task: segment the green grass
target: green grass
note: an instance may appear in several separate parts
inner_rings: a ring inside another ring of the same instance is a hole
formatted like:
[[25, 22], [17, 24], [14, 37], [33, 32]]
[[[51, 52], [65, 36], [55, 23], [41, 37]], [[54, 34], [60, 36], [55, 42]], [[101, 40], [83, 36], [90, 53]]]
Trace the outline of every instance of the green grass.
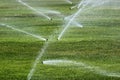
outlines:
[[[79, 28], [75, 26], [71, 26], [66, 32], [60, 41], [56, 41], [61, 27], [63, 27], [63, 23], [64, 23], [63, 19], [52, 15], [53, 19], [53, 21], [49, 21], [45, 19], [42, 17], [35, 15], [35, 13], [19, 3], [14, 0], [0, 0], [0, 23], [5, 23], [19, 29], [21, 29], [37, 35], [40, 35], [46, 38], [53, 34], [54, 36], [47, 49], [37, 65], [36, 70], [32, 77], [32, 80], [119, 80], [120, 78], [116, 77], [111, 77], [98, 74], [94, 71], [95, 70], [91, 71], [90, 70], [80, 66], [57, 66], [43, 65], [41, 61], [48, 60], [61, 59], [77, 61], [78, 62], [82, 62], [89, 65], [99, 67], [104, 70], [111, 72], [120, 73], [120, 13], [120, 9], [116, 7], [116, 9], [111, 4], [111, 7], [107, 6], [104, 6], [98, 7], [81, 12], [81, 16], [77, 17], [77, 21], [84, 25], [84, 27], [83, 28]], [[30, 36], [10, 29], [4, 26], [0, 26], [0, 79], [3, 80], [26, 80], [29, 72], [38, 54], [45, 42], [37, 39]], [[51, 0], [51, 4], [49, 0], [35, 0], [37, 1], [31, 0], [27, 1], [30, 5], [35, 7], [36, 8], [44, 7], [62, 12], [65, 15], [69, 15], [78, 10], [76, 9], [75, 9], [71, 11], [69, 9], [72, 5], [65, 3], [64, 4], [64, 0], [57, 3], [59, 1], [55, 0]], [[59, 32], [53, 33], [56, 29]], [[79, 0], [75, 0], [73, 6], [77, 1]]]

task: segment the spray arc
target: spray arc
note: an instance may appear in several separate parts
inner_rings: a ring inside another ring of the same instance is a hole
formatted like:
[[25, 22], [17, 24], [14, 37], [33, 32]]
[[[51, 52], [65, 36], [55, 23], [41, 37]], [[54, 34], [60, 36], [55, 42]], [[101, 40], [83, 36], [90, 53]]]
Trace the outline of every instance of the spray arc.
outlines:
[[68, 20], [69, 20], [62, 31], [61, 32], [58, 36], [58, 39], [59, 41], [64, 34], [67, 29], [68, 29], [70, 25], [74, 23], [76, 25], [80, 27], [82, 27], [84, 26], [80, 24], [75, 21], [76, 17], [79, 16], [80, 13], [84, 10], [86, 10], [94, 7], [99, 6], [108, 2], [110, 1], [108, 0], [105, 1], [101, 0], [83, 0], [79, 2], [80, 3], [74, 6], [70, 7], [70, 9], [77, 8], [78, 8], [78, 11], [71, 16]]
[[19, 32], [23, 33], [27, 35], [29, 35], [40, 40], [47, 41], [47, 39], [46, 39], [41, 36], [36, 35], [23, 30], [16, 28], [15, 28], [12, 26], [2, 23], [0, 23], [1, 26], [6, 26], [6, 27]]
[[49, 20], [51, 20], [53, 19], [43, 13], [34, 8], [30, 6], [26, 3], [21, 0], [18, 0], [18, 2], [27, 7], [38, 14], [39, 15], [44, 17]]

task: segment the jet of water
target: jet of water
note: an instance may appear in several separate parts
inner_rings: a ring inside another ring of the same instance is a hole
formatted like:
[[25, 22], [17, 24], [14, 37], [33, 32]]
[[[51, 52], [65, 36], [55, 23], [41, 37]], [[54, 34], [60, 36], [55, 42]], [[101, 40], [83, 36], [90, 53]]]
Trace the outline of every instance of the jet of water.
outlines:
[[57, 11], [49, 10], [44, 10], [45, 13], [52, 14], [56, 14], [61, 15], [61, 13]]
[[[61, 38], [67, 29], [68, 29], [68, 28], [72, 24], [72, 22], [74, 22], [76, 17], [79, 15], [82, 11], [85, 10], [86, 8], [88, 9], [88, 8], [95, 7], [95, 6], [99, 6], [105, 3], [105, 1], [102, 0], [82, 0], [77, 6], [74, 6], [71, 9], [75, 7], [77, 7], [78, 8], [78, 11], [72, 15], [72, 17], [69, 20], [63, 30], [61, 31], [61, 33], [59, 34], [59, 36], [58, 36], [58, 40], [61, 39]], [[106, 1], [107, 3], [108, 1]], [[89, 7], [87, 8], [87, 7]], [[83, 27], [83, 26], [82, 27]]]
[[2, 23], [0, 23], [1, 26], [6, 26], [6, 27], [17, 31], [31, 36], [36, 38], [40, 40], [46, 41], [46, 39], [40, 36], [30, 33], [20, 29], [15, 28], [9, 25]]
[[56, 33], [56, 29], [52, 35], [50, 35], [48, 39], [45, 40], [47, 40], [44, 44], [42, 48], [38, 53], [38, 55], [35, 60], [35, 61], [32, 66], [32, 68], [29, 73], [27, 77], [27, 80], [31, 80], [32, 77], [36, 69], [37, 65], [39, 62], [39, 61], [45, 52], [51, 41], [53, 41], [54, 34], [53, 36], [53, 34]]
[[49, 42], [50, 41], [46, 41], [43, 47], [39, 53], [38, 51], [39, 54], [36, 59], [32, 67], [32, 68], [29, 73], [27, 77], [27, 80], [31, 80], [32, 77], [35, 71], [36, 67], [39, 62], [39, 61], [45, 52], [48, 46]]
[[61, 39], [61, 38], [64, 33], [68, 28], [74, 20], [82, 10], [84, 8], [80, 8], [71, 18], [68, 22], [67, 24], [60, 34], [59, 33], [58, 40]]
[[26, 3], [21, 0], [18, 0], [18, 2], [32, 10], [37, 13], [37, 14], [46, 18], [49, 20], [51, 20], [51, 18], [43, 13], [34, 8], [30, 6]]
[[78, 5], [77, 9], [78, 8], [85, 6], [84, 7], [88, 5], [91, 1], [94, 1], [92, 0], [82, 0]]
[[[99, 6], [108, 2], [110, 2], [110, 0], [83, 0], [78, 4], [77, 5], [71, 7], [70, 9], [78, 8], [79, 9], [80, 7], [82, 7], [82, 6], [89, 6], [88, 8], [92, 8], [97, 6]], [[87, 5], [83, 5], [83, 4], [87, 4]], [[86, 9], [87, 9], [87, 8]]]
[[[81, 28], [84, 26], [82, 25], [76, 21], [74, 20], [75, 21], [71, 22], [71, 25], [74, 25]], [[68, 16], [63, 19], [67, 22], [64, 23], [68, 23], [70, 19], [71, 19], [73, 15], [69, 16]]]
[[64, 0], [70, 4], [72, 4], [72, 1], [68, 0]]
[[76, 8], [76, 6], [79, 10], [79, 8], [87, 5], [91, 0], [84, 0], [80, 1], [77, 5], [71, 7], [70, 9]]
[[101, 67], [85, 64], [87, 63], [73, 61], [71, 60], [47, 60], [42, 62], [44, 63], [42, 64], [48, 65], [61, 66], [78, 66], [82, 67], [87, 70], [92, 71], [94, 71], [94, 73], [106, 76], [115, 77], [120, 77], [120, 73], [114, 72], [110, 72], [106, 70], [99, 68]]
[[53, 16], [62, 17], [63, 18], [64, 16], [65, 15], [61, 14], [61, 12], [54, 10], [47, 9], [41, 8], [37, 10], [39, 10], [39, 11], [44, 13], [45, 14], [49, 14]]

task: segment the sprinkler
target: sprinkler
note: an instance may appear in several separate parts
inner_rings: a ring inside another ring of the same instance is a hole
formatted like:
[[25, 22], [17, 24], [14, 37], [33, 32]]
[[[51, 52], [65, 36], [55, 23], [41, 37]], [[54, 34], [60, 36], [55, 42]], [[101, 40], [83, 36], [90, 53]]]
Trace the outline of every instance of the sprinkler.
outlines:
[[50, 18], [51, 21], [54, 19]]
[[71, 6], [69, 9], [70, 10], [72, 10]]
[[44, 64], [44, 61], [42, 61], [41, 64]]
[[56, 39], [59, 40], [59, 38]]
[[48, 41], [48, 39], [45, 40]]

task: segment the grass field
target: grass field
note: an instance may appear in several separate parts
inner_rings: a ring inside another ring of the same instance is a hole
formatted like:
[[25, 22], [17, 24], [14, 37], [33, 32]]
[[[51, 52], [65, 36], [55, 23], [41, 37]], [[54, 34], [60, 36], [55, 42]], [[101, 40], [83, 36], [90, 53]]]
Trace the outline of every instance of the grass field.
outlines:
[[[48, 20], [43, 17], [37, 15], [31, 10], [25, 6], [19, 3], [15, 0], [0, 0], [0, 24], [3, 23], [14, 27], [31, 33], [34, 34], [43, 36], [45, 38], [49, 38], [50, 35], [53, 35], [53, 40], [49, 41], [49, 45], [40, 60], [36, 67], [35, 71], [31, 79], [32, 80], [120, 80], [120, 5], [120, 1], [119, 0], [115, 0], [117, 4], [111, 5], [105, 5], [89, 9], [84, 11], [75, 19], [85, 27], [81, 28], [74, 26], [70, 26], [66, 32], [61, 39], [58, 42], [57, 38], [65, 22], [63, 18], [56, 16], [58, 15], [47, 14], [53, 18], [52, 22]], [[4, 26], [0, 25], [0, 80], [26, 80], [29, 73], [35, 61], [35, 60], [42, 48], [45, 43], [45, 41], [40, 40], [31, 36], [11, 29]], [[30, 5], [39, 10], [39, 8], [56, 10], [59, 11], [66, 16], [72, 14], [77, 11], [77, 9], [69, 10], [69, 7], [73, 6], [80, 0], [71, 0], [75, 3], [69, 4], [64, 0], [58, 1], [60, 0], [23, 0], [26, 2]], [[67, 64], [55, 66], [56, 65], [49, 65], [41, 64], [43, 63], [41, 62], [46, 60], [68, 60], [75, 61], [79, 63], [85, 63], [87, 67], [79, 65], [74, 65], [67, 66]], [[114, 73], [118, 74], [119, 77], [112, 76], [108, 76], [106, 75], [110, 73]], [[103, 73], [105, 72], [99, 72], [102, 71], [106, 71], [104, 75]], [[93, 68], [88, 68], [91, 66]], [[97, 67], [98, 69], [95, 68]]]

